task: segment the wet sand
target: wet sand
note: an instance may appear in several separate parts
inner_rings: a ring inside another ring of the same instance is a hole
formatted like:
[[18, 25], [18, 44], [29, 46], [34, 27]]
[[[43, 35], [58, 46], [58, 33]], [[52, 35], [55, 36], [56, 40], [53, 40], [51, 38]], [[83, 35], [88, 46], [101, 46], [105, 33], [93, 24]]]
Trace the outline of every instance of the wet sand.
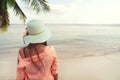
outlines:
[[[120, 80], [120, 54], [109, 54], [109, 55], [93, 56], [88, 56], [73, 58], [72, 56], [70, 57], [66, 57], [68, 58], [64, 57], [64, 58], [59, 57], [59, 80]], [[5, 54], [7, 55], [1, 54], [0, 59], [0, 80], [15, 80], [16, 74], [16, 61], [17, 57], [16, 59], [17, 54]]]

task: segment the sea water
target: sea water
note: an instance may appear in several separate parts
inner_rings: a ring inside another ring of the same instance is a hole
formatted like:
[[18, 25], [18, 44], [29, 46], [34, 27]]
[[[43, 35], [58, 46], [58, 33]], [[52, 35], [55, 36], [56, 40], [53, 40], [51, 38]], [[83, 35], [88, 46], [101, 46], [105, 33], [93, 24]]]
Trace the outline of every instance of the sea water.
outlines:
[[[117, 27], [113, 25], [114, 26], [99, 26], [95, 25], [93, 26], [85, 25], [67, 24], [69, 25], [63, 24], [47, 24], [46, 26], [51, 30], [52, 34], [52, 36], [48, 42], [49, 45], [53, 45], [56, 49], [59, 56], [75, 56], [87, 54], [107, 54], [113, 54], [120, 53], [120, 28], [118, 25]], [[13, 24], [15, 25], [11, 25], [6, 33], [0, 33], [0, 54], [17, 53], [19, 48], [23, 47], [24, 46], [23, 41], [23, 33], [26, 26], [25, 25], [17, 24]]]

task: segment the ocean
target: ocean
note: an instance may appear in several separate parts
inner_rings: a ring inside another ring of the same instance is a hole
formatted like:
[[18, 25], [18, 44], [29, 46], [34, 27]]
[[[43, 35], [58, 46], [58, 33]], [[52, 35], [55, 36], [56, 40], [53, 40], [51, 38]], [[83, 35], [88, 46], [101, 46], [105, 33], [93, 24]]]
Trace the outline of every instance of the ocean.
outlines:
[[[103, 25], [99, 26], [95, 25], [91, 26], [90, 25], [68, 24], [47, 24], [46, 26], [51, 30], [52, 34], [52, 36], [48, 42], [49, 45], [53, 45], [56, 49], [58, 55], [62, 57], [66, 56], [71, 56], [71, 55], [75, 57], [85, 55], [98, 55], [109, 54], [113, 54], [120, 53], [120, 26], [117, 26], [117, 27], [113, 25], [111, 26], [105, 26]], [[9, 27], [9, 30], [5, 33], [0, 33], [0, 54], [16, 54], [18, 51], [18, 49], [24, 46], [23, 41], [23, 33], [26, 25], [14, 24]]]

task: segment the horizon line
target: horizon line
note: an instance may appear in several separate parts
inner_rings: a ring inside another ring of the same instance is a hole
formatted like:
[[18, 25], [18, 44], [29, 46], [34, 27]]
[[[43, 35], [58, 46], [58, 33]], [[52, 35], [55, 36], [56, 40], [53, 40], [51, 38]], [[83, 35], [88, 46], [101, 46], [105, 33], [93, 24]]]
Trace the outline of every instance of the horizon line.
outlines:
[[[45, 23], [45, 25], [77, 25], [88, 26], [86, 25], [91, 26], [97, 26], [95, 25], [100, 26], [120, 26], [120, 24], [93, 24], [83, 23], [85, 24], [79, 23]], [[12, 25], [24, 25], [26, 24], [16, 23], [14, 24], [9, 24]]]

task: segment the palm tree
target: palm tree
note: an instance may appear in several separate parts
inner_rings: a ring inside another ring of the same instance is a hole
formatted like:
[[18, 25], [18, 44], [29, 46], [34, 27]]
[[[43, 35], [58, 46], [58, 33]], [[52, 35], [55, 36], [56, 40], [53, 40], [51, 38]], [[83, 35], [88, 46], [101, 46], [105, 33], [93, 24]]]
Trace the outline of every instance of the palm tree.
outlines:
[[[8, 8], [12, 8], [15, 13], [15, 15], [19, 16], [22, 21], [25, 22], [26, 18], [27, 18], [23, 11], [22, 10], [17, 3], [16, 0], [0, 0], [0, 30], [5, 31], [7, 31], [8, 27], [10, 24], [8, 10]], [[24, 1], [26, 5], [28, 5], [34, 10], [38, 13], [42, 10], [42, 11], [46, 12], [50, 10], [50, 6], [49, 6], [47, 1], [45, 0], [21, 0]]]

